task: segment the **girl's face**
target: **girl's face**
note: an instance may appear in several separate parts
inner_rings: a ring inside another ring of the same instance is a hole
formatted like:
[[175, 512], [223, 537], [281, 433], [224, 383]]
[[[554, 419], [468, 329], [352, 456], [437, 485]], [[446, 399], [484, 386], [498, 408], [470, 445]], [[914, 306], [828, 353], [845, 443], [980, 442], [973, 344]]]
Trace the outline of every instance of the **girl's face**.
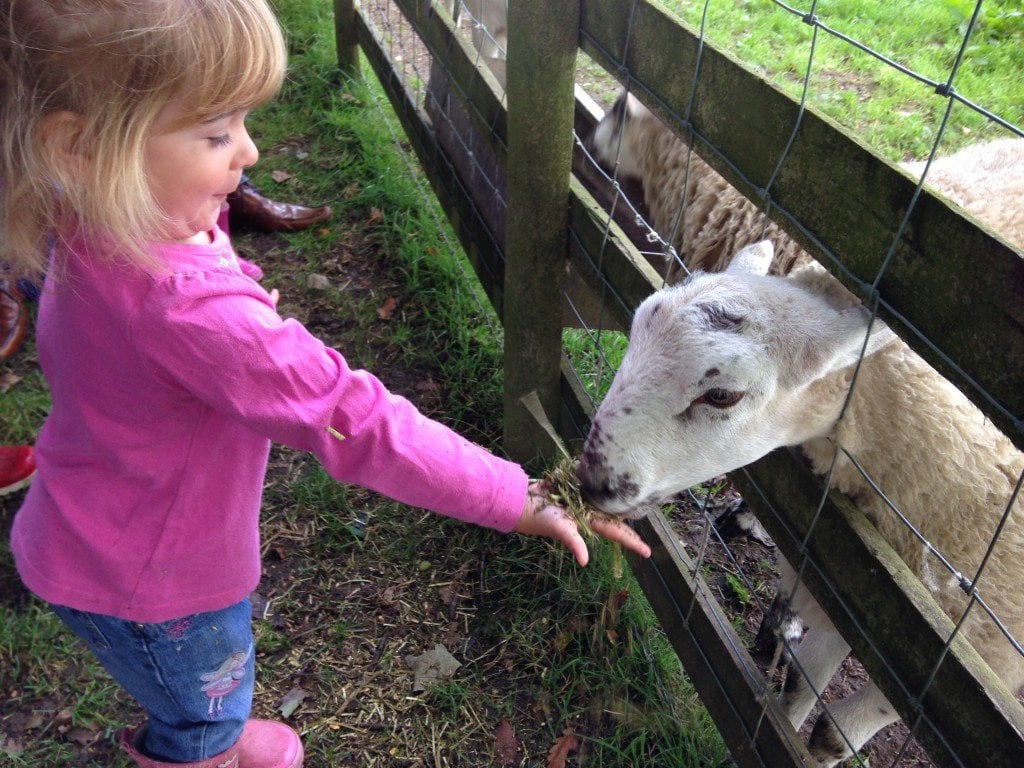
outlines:
[[248, 134], [245, 124], [248, 110], [239, 110], [180, 128], [169, 128], [186, 113], [184, 102], [176, 101], [164, 108], [158, 117], [145, 149], [146, 172], [152, 194], [162, 210], [169, 217], [171, 229], [167, 239], [185, 243], [206, 243], [230, 192], [234, 191], [240, 180], [243, 169], [258, 160], [258, 151]]

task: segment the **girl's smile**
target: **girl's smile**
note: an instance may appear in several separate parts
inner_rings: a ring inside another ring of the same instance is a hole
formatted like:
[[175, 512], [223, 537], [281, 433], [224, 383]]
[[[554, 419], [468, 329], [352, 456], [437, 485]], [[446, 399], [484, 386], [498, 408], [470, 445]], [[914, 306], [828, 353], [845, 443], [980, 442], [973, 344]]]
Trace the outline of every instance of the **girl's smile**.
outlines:
[[167, 230], [159, 239], [183, 242], [209, 242], [209, 235], [226, 203], [227, 194], [237, 187], [243, 170], [258, 160], [258, 151], [245, 126], [248, 110], [238, 110], [200, 122], [177, 127], [187, 112], [185, 104], [179, 100], [167, 106], [156, 121], [154, 132], [147, 142], [145, 156], [146, 170], [153, 196], [167, 217]]

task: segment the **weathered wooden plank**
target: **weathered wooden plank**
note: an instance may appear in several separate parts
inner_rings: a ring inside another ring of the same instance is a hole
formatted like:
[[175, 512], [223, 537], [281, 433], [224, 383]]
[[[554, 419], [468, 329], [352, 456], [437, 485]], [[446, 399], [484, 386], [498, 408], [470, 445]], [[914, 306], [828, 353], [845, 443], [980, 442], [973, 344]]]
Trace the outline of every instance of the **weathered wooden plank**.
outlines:
[[406, 89], [397, 75], [395, 63], [391, 58], [382, 33], [361, 13], [355, 22], [361, 47], [381, 83], [403, 127], [433, 189], [491, 302], [500, 316], [504, 301], [504, 256], [493, 235], [468, 194], [451, 160], [439, 146], [427, 119], [417, 104], [415, 95]]
[[[927, 191], [918, 199], [904, 236], [877, 285], [884, 303], [881, 313], [926, 360], [963, 387], [963, 380], [940, 354], [900, 327], [904, 317], [995, 399], [993, 403], [968, 388], [968, 394], [1019, 447], [1024, 446], [1024, 260], [1014, 249]], [[915, 181], [840, 129], [830, 120], [807, 107], [793, 145], [771, 189], [774, 219], [857, 293], [874, 283], [913, 196]], [[705, 158], [752, 200], [759, 202], [758, 189], [768, 183], [799, 119], [800, 104], [704, 40], [690, 119], [695, 132], [728, 157], [731, 165], [704, 151]], [[662, 114], [686, 115], [698, 59], [697, 33], [643, 0], [586, 0], [581, 11], [581, 45], [612, 74], [628, 71], [636, 93]], [[817, 244], [822, 244], [842, 261], [841, 267], [827, 258]], [[804, 229], [794, 227], [791, 215]]]
[[454, 22], [444, 5], [436, 0], [425, 2], [414, 0], [393, 0], [434, 57], [445, 69], [453, 93], [458, 94], [463, 103], [473, 107], [467, 110], [483, 136], [491, 143], [493, 151], [503, 160], [507, 145], [507, 112], [504, 102], [504, 90], [486, 65], [478, 61], [479, 57], [468, 41], [454, 30]]
[[[660, 276], [640, 254], [614, 221], [609, 222], [607, 214], [575, 177], [571, 182], [571, 195], [569, 205], [569, 223], [574, 236], [570, 238], [569, 249], [570, 269], [580, 294], [588, 290], [592, 299], [586, 306], [593, 314], [586, 318], [588, 327], [629, 331], [633, 309], [662, 283]], [[593, 306], [595, 300], [599, 304], [596, 313]]]
[[783, 553], [796, 568], [801, 561], [800, 545], [805, 539], [810, 559], [805, 581], [858, 657], [907, 723], [913, 723], [918, 714], [917, 705], [934, 727], [922, 727], [916, 735], [940, 766], [973, 766], [983, 764], [992, 768], [1008, 768], [1024, 765], [1024, 710], [970, 645], [957, 636], [924, 696], [925, 686], [954, 626], [915, 576], [850, 500], [838, 493], [830, 493], [819, 511], [823, 491], [793, 450], [778, 450], [742, 471], [732, 473], [731, 477]]
[[509, 455], [521, 461], [535, 461], [539, 455], [550, 460], [557, 455], [547, 435], [520, 401], [523, 396], [535, 391], [547, 414], [557, 412], [561, 350], [561, 321], [567, 247], [568, 199], [572, 146], [575, 65], [580, 0], [567, 0], [557, 3], [513, 3], [509, 6], [507, 81], [508, 100], [511, 107], [508, 118], [508, 156], [517, 159], [507, 167], [508, 207], [507, 211], [505, 289], [504, 446]]

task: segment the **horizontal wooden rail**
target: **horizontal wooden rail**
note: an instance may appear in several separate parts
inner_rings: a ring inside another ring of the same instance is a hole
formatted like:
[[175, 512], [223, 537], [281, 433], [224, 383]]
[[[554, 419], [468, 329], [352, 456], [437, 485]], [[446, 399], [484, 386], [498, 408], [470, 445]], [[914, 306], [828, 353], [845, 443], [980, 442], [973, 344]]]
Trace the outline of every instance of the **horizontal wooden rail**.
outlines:
[[359, 43], [384, 89], [432, 186], [491, 302], [500, 316], [504, 301], [504, 255], [500, 246], [504, 233], [493, 233], [481, 215], [471, 193], [464, 185], [452, 160], [438, 144], [433, 127], [412, 93], [397, 74], [398, 69], [383, 41], [383, 34], [361, 13], [357, 18]]
[[482, 135], [491, 142], [493, 150], [503, 158], [507, 145], [507, 111], [504, 101], [504, 90], [487, 67], [478, 61], [479, 57], [468, 41], [453, 31], [453, 21], [441, 3], [418, 0], [393, 0], [438, 63], [442, 64], [454, 92], [459, 94], [465, 103], [474, 106], [469, 111]]

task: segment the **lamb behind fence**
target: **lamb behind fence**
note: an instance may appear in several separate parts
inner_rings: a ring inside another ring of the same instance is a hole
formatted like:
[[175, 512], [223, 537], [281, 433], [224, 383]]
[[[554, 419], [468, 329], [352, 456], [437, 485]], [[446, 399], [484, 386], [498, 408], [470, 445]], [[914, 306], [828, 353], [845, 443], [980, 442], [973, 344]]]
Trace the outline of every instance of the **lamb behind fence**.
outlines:
[[[977, 586], [993, 612], [1019, 643], [1024, 637], [1024, 608], [1016, 597], [1024, 572], [1018, 553], [1024, 544], [1024, 504], [1014, 494], [1024, 471], [1024, 456], [958, 391], [878, 322], [871, 327], [868, 312], [821, 288], [835, 281], [817, 264], [808, 264], [787, 278], [765, 276], [771, 255], [770, 245], [756, 275], [749, 274], [749, 252], [722, 274], [697, 273], [682, 284], [654, 293], [636, 311], [628, 352], [595, 416], [578, 469], [584, 493], [600, 510], [628, 515], [757, 459], [778, 446], [801, 444], [816, 473], [828, 476], [831, 486], [851, 496], [954, 621], [962, 620], [969, 603], [960, 574], [973, 579], [1005, 513], [1011, 510]], [[793, 653], [798, 671], [787, 678], [782, 703], [795, 728], [801, 725], [850, 648], [787, 566], [780, 593], [789, 594], [810, 629]], [[872, 682], [819, 717], [808, 747], [820, 766], [832, 766], [857, 750], [875, 731], [898, 718], [894, 709]], [[961, 630], [1013, 693], [1024, 685], [1024, 657], [987, 612], [972, 604]], [[956, 569], [946, 572], [940, 556]]]

